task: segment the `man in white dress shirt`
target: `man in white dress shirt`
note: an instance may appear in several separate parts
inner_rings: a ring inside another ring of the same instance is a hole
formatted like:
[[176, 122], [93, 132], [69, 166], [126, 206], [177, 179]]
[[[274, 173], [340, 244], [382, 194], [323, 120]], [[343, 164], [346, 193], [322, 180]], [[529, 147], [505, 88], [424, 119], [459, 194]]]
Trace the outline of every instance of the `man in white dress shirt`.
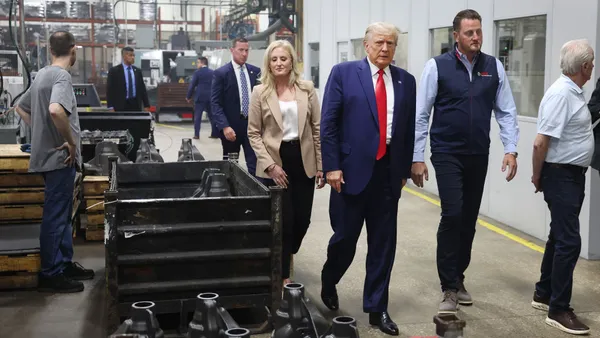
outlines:
[[546, 92], [540, 104], [538, 120], [538, 133], [534, 142], [532, 182], [536, 193], [542, 191], [551, 214], [550, 232], [541, 266], [541, 276], [536, 285], [532, 303], [532, 307], [548, 312], [546, 323], [570, 334], [588, 334], [589, 328], [579, 321], [570, 305], [573, 281], [573, 272], [581, 250], [581, 244], [579, 216], [585, 195], [585, 174], [591, 162], [595, 147], [590, 114], [582, 88], [591, 77], [594, 66], [594, 52], [585, 40], [572, 40], [562, 46], [560, 62], [562, 74]]
[[246, 63], [249, 51], [249, 42], [243, 38], [233, 40], [231, 51], [232, 55], [232, 61], [214, 71], [211, 96], [212, 114], [222, 142], [224, 159], [231, 153], [238, 153], [243, 146], [248, 172], [256, 176], [256, 157], [247, 137], [248, 116], [251, 91], [260, 75], [260, 68]]

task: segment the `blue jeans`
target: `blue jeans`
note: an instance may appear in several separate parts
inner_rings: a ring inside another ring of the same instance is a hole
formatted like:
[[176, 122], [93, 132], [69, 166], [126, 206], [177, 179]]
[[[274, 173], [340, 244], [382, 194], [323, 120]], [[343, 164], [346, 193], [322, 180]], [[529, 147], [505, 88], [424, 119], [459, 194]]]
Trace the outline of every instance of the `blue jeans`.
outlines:
[[569, 310], [572, 292], [573, 280], [573, 274], [581, 249], [581, 242], [579, 216], [585, 195], [585, 176], [586, 168], [567, 165], [559, 165], [544, 163], [541, 175], [541, 182], [545, 200], [551, 213], [550, 231], [546, 245], [543, 260], [541, 266], [541, 275], [540, 280], [536, 285], [536, 293], [542, 297], [550, 297], [550, 312]]
[[73, 200], [74, 180], [76, 172], [74, 167], [70, 167], [43, 173], [45, 184], [45, 195], [40, 236], [41, 276], [49, 277], [61, 274], [64, 268], [65, 263], [71, 262], [73, 255], [72, 231], [71, 218], [73, 207]]

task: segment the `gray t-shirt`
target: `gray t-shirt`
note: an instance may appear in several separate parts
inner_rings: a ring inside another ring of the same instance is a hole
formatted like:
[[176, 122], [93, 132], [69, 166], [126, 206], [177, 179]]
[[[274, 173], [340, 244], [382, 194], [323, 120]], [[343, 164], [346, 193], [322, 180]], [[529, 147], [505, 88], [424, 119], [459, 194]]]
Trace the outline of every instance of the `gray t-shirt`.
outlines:
[[46, 172], [61, 169], [66, 167], [65, 161], [68, 156], [68, 149], [56, 150], [56, 148], [62, 146], [65, 141], [56, 127], [50, 115], [49, 108], [50, 104], [57, 103], [61, 105], [69, 117], [71, 131], [76, 144], [77, 162], [79, 168], [82, 164], [80, 145], [80, 127], [76, 99], [74, 94], [71, 76], [66, 70], [58, 66], [49, 65], [45, 67], [38, 72], [30, 88], [19, 101], [18, 106], [31, 115], [31, 151], [29, 172]]

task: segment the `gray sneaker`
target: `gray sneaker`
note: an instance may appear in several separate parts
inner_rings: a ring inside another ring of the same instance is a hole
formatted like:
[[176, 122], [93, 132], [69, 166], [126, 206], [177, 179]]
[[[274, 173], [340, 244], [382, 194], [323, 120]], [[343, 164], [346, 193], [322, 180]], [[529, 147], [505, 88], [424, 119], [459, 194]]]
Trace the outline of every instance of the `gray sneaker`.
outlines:
[[438, 313], [456, 314], [457, 311], [459, 306], [457, 292], [452, 290], [448, 290], [443, 292], [443, 298], [439, 306]]
[[458, 301], [460, 305], [472, 305], [473, 301], [471, 296], [466, 289], [463, 282], [459, 282], [459, 289], [457, 293]]

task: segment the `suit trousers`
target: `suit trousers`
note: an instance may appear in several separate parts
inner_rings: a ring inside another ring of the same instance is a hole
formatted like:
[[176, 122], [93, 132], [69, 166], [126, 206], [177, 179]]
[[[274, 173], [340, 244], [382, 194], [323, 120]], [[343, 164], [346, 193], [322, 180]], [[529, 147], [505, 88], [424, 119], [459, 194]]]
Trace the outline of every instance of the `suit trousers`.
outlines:
[[465, 279], [464, 273], [470, 263], [472, 245], [476, 229], [476, 224], [480, 207], [488, 165], [488, 155], [461, 155], [442, 153], [432, 153], [431, 161], [435, 169], [442, 212], [437, 234], [437, 266], [442, 290], [458, 290], [458, 282]]
[[127, 99], [125, 100], [125, 104], [124, 111], [142, 111], [141, 104], [140, 106], [140, 102], [137, 98], [133, 98], [131, 99]]
[[194, 136], [199, 136], [201, 127], [203, 112], [206, 111], [209, 121], [211, 125], [211, 137], [215, 137], [218, 135], [218, 131], [211, 115], [211, 105], [210, 101], [196, 101], [194, 104]]
[[226, 139], [221, 131], [221, 140], [223, 151], [223, 159], [228, 159], [228, 153], [240, 153], [241, 148], [243, 148], [248, 172], [252, 175], [256, 177], [256, 165], [257, 159], [253, 149], [250, 144], [246, 131], [241, 132], [235, 129], [236, 137], [235, 141], [230, 141]]
[[73, 247], [71, 219], [73, 204], [74, 179], [76, 173], [76, 169], [72, 167], [65, 168], [43, 173], [43, 177], [45, 182], [45, 191], [42, 222], [40, 230], [40, 244], [41, 274], [46, 277], [50, 277], [61, 274], [66, 263], [70, 263], [73, 256]]
[[368, 251], [366, 265], [366, 274], [363, 293], [363, 312], [380, 312], [387, 311], [391, 273], [395, 257], [397, 237], [397, 223], [398, 199], [392, 193], [390, 181], [390, 163], [389, 154], [385, 156], [376, 162], [370, 181], [362, 192], [356, 195], [351, 195], [337, 192], [331, 188], [329, 211], [331, 223], [334, 233], [329, 242], [327, 253], [327, 259], [322, 271], [322, 282], [324, 288], [332, 287], [339, 283], [341, 279], [351, 264], [355, 255], [357, 242], [361, 233], [363, 224], [366, 220]]
[[550, 232], [547, 241], [541, 266], [541, 276], [539, 281], [536, 285], [536, 293], [542, 297], [550, 297], [550, 312], [567, 311], [570, 307], [573, 283], [573, 274], [581, 249], [580, 225], [579, 216], [585, 196], [585, 175], [587, 168], [567, 165], [560, 165], [545, 163], [542, 170], [541, 180], [544, 197], [551, 214]]

